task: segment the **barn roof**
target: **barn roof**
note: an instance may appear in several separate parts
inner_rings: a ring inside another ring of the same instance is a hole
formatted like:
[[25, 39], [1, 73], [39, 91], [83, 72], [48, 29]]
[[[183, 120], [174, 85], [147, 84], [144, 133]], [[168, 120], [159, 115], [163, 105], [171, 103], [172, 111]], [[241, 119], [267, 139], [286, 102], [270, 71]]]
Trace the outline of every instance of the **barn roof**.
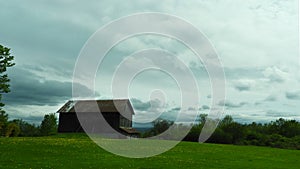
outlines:
[[[134, 114], [134, 112], [131, 104], [129, 99], [116, 99], [112, 100], [71, 100], [64, 104], [57, 112], [58, 113], [75, 113], [75, 105], [77, 111], [80, 110], [80, 112], [99, 112], [99, 110], [102, 112], [118, 112], [125, 111], [127, 106], [128, 106], [129, 110]], [[98, 107], [96, 106], [95, 108], [95, 101], [98, 105]]]

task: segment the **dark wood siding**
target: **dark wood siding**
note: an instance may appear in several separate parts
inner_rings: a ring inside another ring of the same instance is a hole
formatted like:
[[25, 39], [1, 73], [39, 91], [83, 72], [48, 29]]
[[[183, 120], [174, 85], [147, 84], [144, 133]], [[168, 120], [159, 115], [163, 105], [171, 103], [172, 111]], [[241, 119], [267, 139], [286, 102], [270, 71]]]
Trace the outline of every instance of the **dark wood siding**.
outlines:
[[[76, 113], [60, 113], [59, 117], [59, 121], [58, 132], [84, 132], [81, 126], [77, 117]], [[99, 114], [97, 113], [89, 113], [85, 112], [80, 114], [81, 118], [79, 119], [86, 121], [87, 123], [86, 122], [87, 125], [85, 129], [89, 131], [90, 132], [112, 132], [110, 131], [106, 131], [100, 127], [98, 126], [102, 126], [96, 123], [99, 123]], [[109, 125], [116, 130], [119, 131], [120, 123], [120, 114], [118, 113], [112, 113], [106, 112], [101, 114], [103, 115], [103, 116]]]
[[59, 116], [59, 121], [58, 132], [83, 132], [83, 130], [81, 126], [75, 113], [60, 113]]

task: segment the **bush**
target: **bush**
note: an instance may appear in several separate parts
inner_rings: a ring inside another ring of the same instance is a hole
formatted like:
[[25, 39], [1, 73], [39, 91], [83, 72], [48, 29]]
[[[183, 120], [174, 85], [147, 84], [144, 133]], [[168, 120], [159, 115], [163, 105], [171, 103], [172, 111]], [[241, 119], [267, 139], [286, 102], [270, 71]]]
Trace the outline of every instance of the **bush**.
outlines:
[[19, 135], [20, 133], [20, 127], [15, 123], [11, 122], [9, 123], [8, 124], [6, 128], [5, 135], [7, 137], [15, 137]]

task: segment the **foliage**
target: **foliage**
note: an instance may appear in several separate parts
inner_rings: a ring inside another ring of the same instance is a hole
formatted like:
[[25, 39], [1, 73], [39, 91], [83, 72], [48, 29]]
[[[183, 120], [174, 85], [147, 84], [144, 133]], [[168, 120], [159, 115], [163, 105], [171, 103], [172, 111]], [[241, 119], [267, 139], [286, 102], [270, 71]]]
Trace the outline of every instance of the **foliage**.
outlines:
[[[15, 57], [10, 54], [10, 49], [1, 45], [0, 46], [0, 136], [6, 135], [6, 131], [5, 130], [8, 126], [7, 127], [8, 123], [7, 121], [8, 119], [7, 113], [6, 115], [5, 111], [1, 108], [6, 104], [2, 103], [2, 94], [10, 92], [10, 88], [9, 82], [10, 80], [5, 72], [6, 72], [8, 67], [11, 67], [15, 65], [16, 64], [12, 62], [14, 58]], [[10, 127], [11, 129], [11, 126]]]
[[9, 122], [6, 128], [5, 135], [7, 137], [15, 137], [19, 135], [20, 133], [20, 128], [17, 124], [13, 122]]
[[[250, 124], [242, 124], [235, 122], [231, 116], [227, 115], [222, 119], [214, 132], [211, 136], [207, 141], [209, 143], [234, 144], [241, 145], [270, 146], [271, 147], [281, 148], [296, 149], [300, 149], [300, 123], [295, 120], [286, 120], [281, 118], [275, 121], [271, 121], [270, 123], [263, 124], [254, 122]], [[206, 114], [200, 114], [198, 120], [198, 124], [193, 125], [191, 129], [188, 133], [183, 140], [186, 141], [198, 142], [199, 136], [206, 121], [207, 120], [214, 120], [212, 119], [208, 119]], [[155, 121], [153, 127], [150, 131], [144, 133], [143, 137], [155, 136], [167, 130], [174, 122], [160, 119]], [[175, 129], [180, 130], [185, 126], [181, 124], [175, 124], [172, 132], [177, 132], [173, 130]], [[166, 139], [175, 140], [179, 140], [175, 137], [172, 137], [172, 133], [170, 136], [165, 137]]]
[[8, 116], [5, 112], [1, 110], [1, 107], [0, 109], [0, 136], [4, 136], [5, 134], [5, 129], [8, 122]]
[[31, 124], [21, 119], [15, 119], [11, 121], [8, 122], [3, 130], [4, 131], [4, 135], [2, 136], [10, 137], [14, 137], [18, 136], [23, 137], [28, 137], [45, 136], [52, 135], [57, 133], [57, 119], [55, 116], [55, 114], [48, 114], [44, 116], [44, 119], [41, 125], [40, 126], [34, 125], [36, 124]]
[[[0, 46], [0, 95], [4, 93], [6, 93], [10, 92], [9, 86], [8, 82], [10, 81], [7, 74], [4, 73], [6, 72], [8, 67], [11, 67], [15, 65], [16, 64], [12, 62], [14, 58], [15, 57], [10, 54], [10, 49], [1, 45]], [[1, 106], [3, 106], [2, 104]]]
[[197, 125], [192, 126], [192, 127], [187, 136], [185, 136], [184, 140], [187, 141], [199, 142], [198, 141], [199, 135], [203, 127], [204, 123], [199, 123], [201, 124]]
[[153, 122], [153, 128], [149, 131], [145, 132], [143, 135], [143, 137], [149, 137], [158, 135], [162, 133], [168, 129], [173, 123], [173, 122], [168, 120], [162, 119], [157, 119], [157, 120]]
[[26, 137], [39, 136], [40, 134], [39, 126], [34, 125], [36, 124], [31, 124], [22, 120], [23, 119], [16, 119], [12, 121], [19, 126], [20, 130], [19, 136], [24, 137]]
[[[212, 143], [233, 144], [248, 145], [267, 146], [279, 148], [300, 149], [300, 123], [295, 120], [286, 120], [281, 118], [275, 121], [265, 124], [256, 123], [254, 122], [250, 124], [242, 124], [235, 122], [231, 116], [225, 116], [221, 121], [216, 129], [212, 135], [206, 142]], [[197, 141], [200, 133], [203, 127], [204, 122], [202, 119], [202, 122], [198, 124], [193, 126], [191, 130], [188, 134], [184, 139], [186, 141]], [[201, 115], [202, 117], [205, 115]]]
[[41, 135], [45, 136], [52, 135], [53, 135], [57, 133], [57, 126], [58, 128], [57, 121], [57, 116], [56, 118], [55, 113], [53, 113], [45, 115], [40, 127], [40, 131]]

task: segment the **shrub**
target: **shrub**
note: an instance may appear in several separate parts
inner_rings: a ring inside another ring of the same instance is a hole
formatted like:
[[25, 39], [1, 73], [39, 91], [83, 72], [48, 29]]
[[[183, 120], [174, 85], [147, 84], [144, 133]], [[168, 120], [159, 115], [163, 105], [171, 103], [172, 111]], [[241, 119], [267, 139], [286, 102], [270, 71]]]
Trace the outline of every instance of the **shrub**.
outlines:
[[15, 123], [11, 122], [9, 123], [8, 124], [6, 128], [5, 135], [7, 137], [15, 137], [19, 135], [20, 133], [20, 127]]

